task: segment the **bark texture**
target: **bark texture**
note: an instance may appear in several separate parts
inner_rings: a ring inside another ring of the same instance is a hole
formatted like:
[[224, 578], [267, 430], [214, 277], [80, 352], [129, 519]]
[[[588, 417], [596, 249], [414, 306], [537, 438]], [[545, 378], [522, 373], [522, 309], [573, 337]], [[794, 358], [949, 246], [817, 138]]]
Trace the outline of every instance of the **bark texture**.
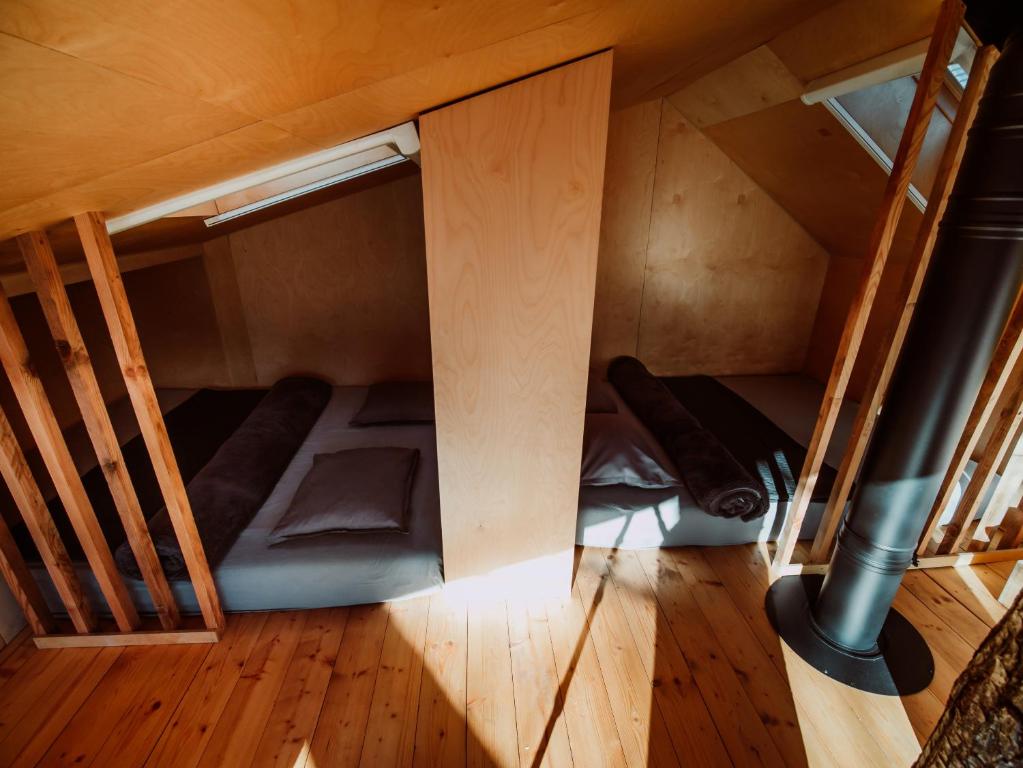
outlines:
[[986, 768], [1023, 765], [1023, 594], [1021, 594], [999, 624], [992, 630], [955, 684], [945, 712], [925, 746], [916, 764], [916, 768]]

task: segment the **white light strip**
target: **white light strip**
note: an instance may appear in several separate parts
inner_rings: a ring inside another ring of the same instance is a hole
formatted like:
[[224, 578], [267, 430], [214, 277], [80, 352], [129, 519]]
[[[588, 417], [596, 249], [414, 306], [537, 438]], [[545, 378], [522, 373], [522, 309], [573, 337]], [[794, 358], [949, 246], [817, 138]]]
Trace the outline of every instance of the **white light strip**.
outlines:
[[[884, 170], [890, 176], [894, 166], [893, 161], [846, 109], [834, 98], [830, 98], [823, 101], [823, 106], [828, 109], [853, 137]], [[907, 195], [911, 201], [922, 213], [926, 209], [927, 200], [911, 182]]]
[[300, 196], [332, 186], [337, 184], [409, 160], [403, 155], [398, 154], [393, 156], [380, 160], [289, 190], [277, 194], [242, 206], [205, 219], [204, 223], [208, 228], [222, 223]]
[[419, 138], [413, 123], [408, 122], [389, 129], [324, 150], [304, 156], [194, 191], [121, 216], [113, 217], [107, 220], [108, 234], [115, 234], [217, 199], [222, 197], [339, 159], [382, 146], [390, 146], [406, 158], [414, 159], [420, 149]]

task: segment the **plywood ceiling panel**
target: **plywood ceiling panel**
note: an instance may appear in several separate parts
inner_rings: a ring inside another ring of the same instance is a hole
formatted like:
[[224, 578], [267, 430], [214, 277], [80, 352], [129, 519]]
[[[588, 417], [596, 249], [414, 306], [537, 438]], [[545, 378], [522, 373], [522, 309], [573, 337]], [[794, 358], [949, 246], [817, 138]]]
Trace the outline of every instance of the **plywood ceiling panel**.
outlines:
[[[797, 100], [705, 128], [705, 132], [718, 146], [792, 215], [832, 255], [860, 259], [865, 253], [887, 177], [883, 170], [823, 106], [806, 106]], [[906, 205], [890, 258], [899, 261], [907, 256], [921, 218], [916, 207]]]
[[157, 3], [129, 0], [114, 4], [91, 0], [11, 0], [0, 17], [0, 143], [8, 183], [0, 194], [0, 238], [41, 226], [90, 208], [116, 214], [258, 167], [387, 127], [447, 102], [610, 46], [616, 49], [614, 100], [619, 107], [675, 91], [703, 74], [764, 43], [797, 22], [830, 5], [834, 0], [643, 0], [525, 0], [509, 4], [500, 0], [370, 0], [356, 4], [311, 0], [301, 3], [202, 2], [191, 0]]

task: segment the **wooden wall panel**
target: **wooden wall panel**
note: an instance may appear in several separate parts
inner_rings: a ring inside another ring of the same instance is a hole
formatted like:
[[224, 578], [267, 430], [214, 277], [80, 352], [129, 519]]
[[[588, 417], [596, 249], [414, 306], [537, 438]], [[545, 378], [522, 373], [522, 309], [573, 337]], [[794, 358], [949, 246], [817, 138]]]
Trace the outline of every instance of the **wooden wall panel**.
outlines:
[[591, 366], [602, 373], [611, 358], [621, 354], [637, 355], [657, 371], [664, 374], [786, 372], [801, 370], [829, 257], [811, 236], [777, 203], [698, 130], [687, 122], [668, 100], [654, 100], [611, 115], [594, 322]]
[[603, 374], [609, 361], [620, 355], [637, 355], [640, 319], [661, 114], [661, 100], [651, 100], [611, 114], [609, 127], [592, 337], [591, 366]]
[[498, 594], [546, 591], [568, 595], [571, 580], [587, 369], [594, 296], [610, 92], [611, 54], [607, 52], [428, 114], [422, 118], [424, 202], [446, 579], [451, 583], [479, 578]]
[[230, 242], [258, 383], [266, 386], [286, 375], [303, 372], [320, 374], [339, 384], [363, 384], [384, 379], [421, 379], [430, 378], [430, 346], [423, 228], [421, 183], [418, 176], [405, 178], [231, 234]]
[[792, 218], [726, 156], [680, 115], [670, 103], [664, 100], [642, 310], [639, 356], [654, 372], [680, 374], [703, 372], [718, 374], [798, 371], [804, 358], [828, 259], [827, 254]]

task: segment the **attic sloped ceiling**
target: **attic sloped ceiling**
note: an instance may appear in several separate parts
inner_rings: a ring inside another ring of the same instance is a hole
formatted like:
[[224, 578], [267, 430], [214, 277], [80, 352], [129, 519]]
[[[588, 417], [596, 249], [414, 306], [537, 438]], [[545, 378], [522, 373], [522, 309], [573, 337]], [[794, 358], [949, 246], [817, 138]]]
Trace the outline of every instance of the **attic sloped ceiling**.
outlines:
[[152, 2], [145, 0], [11, 0], [0, 16], [0, 143], [6, 184], [0, 192], [0, 238], [51, 224], [82, 210], [99, 209], [112, 216], [239, 174], [397, 124], [441, 104], [607, 47], [615, 47], [614, 100], [619, 107], [665, 94], [766, 41], [831, 4], [833, 0], [524, 0], [512, 3], [501, 0], [369, 0], [359, 3], [313, 0], [297, 3], [252, 3], [245, 0]]

